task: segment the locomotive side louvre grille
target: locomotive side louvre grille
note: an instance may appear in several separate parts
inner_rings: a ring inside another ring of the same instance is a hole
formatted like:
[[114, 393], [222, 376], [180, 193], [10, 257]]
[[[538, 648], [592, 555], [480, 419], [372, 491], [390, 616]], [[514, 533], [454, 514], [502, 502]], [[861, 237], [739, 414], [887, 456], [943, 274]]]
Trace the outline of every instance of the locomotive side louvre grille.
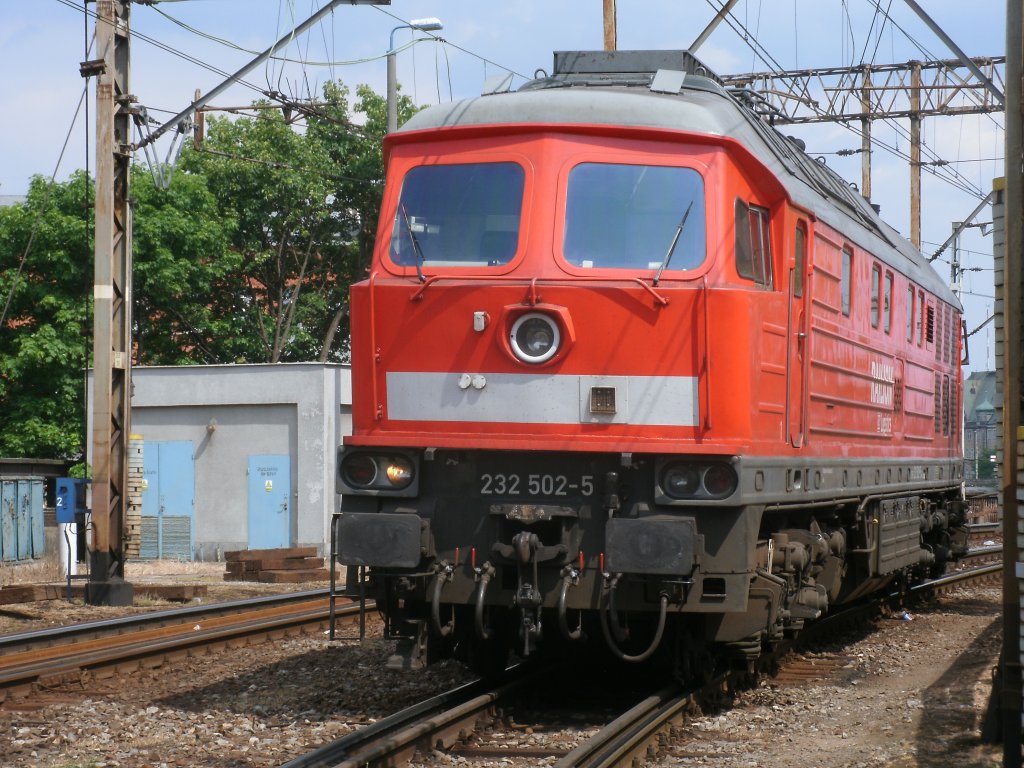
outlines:
[[960, 329], [960, 315], [954, 311], [951, 311], [950, 336], [950, 347], [949, 362], [951, 365], [957, 363], [958, 349], [958, 345]]
[[950, 381], [948, 376], [944, 376], [942, 388], [942, 435], [949, 435], [950, 431]]
[[944, 307], [944, 326], [946, 330], [942, 337], [943, 347], [943, 359], [947, 364], [951, 362], [950, 346], [950, 337], [952, 314], [951, 309], [948, 305]]
[[893, 389], [894, 387], [894, 395], [893, 406], [894, 412], [899, 413], [903, 412], [903, 400], [904, 396], [903, 387], [903, 378], [897, 376], [894, 380]]
[[949, 383], [949, 434], [955, 438], [959, 433], [959, 413], [956, 402], [956, 381], [950, 378]]
[[918, 299], [916, 321], [916, 327], [917, 345], [920, 347], [923, 341], [923, 334], [925, 307], [924, 291], [918, 291]]
[[934, 395], [933, 399], [934, 405], [934, 428], [935, 434], [941, 434], [941, 375], [937, 371], [934, 375]]
[[932, 343], [934, 340], [934, 326], [935, 322], [934, 315], [934, 306], [928, 305], [926, 313], [926, 339], [927, 343]]

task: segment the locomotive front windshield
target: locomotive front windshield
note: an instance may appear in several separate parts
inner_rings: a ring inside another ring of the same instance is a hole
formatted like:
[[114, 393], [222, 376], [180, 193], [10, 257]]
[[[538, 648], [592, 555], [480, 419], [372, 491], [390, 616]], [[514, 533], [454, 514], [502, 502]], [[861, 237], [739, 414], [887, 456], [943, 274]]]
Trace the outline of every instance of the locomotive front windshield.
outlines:
[[392, 229], [390, 249], [390, 259], [400, 266], [471, 267], [501, 266], [510, 262], [517, 252], [525, 177], [523, 167], [513, 162], [495, 162], [421, 166], [413, 168], [405, 175]]
[[704, 189], [703, 177], [692, 168], [619, 164], [581, 163], [570, 170], [567, 192], [563, 256], [573, 266], [583, 268], [606, 268], [640, 270], [657, 269], [686, 270], [698, 267], [705, 260], [706, 248]]

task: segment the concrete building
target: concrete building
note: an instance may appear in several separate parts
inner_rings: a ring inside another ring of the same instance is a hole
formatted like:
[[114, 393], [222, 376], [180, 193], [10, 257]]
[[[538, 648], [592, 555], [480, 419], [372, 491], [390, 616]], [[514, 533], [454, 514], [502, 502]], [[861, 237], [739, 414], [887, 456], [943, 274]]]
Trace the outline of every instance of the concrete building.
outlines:
[[139, 367], [133, 368], [132, 434], [142, 436], [144, 456], [144, 486], [142, 502], [142, 557], [218, 560], [225, 550], [315, 545], [322, 553], [328, 550], [330, 517], [340, 503], [335, 491], [335, 452], [344, 435], [351, 432], [351, 392], [349, 367], [335, 364], [301, 363], [293, 364]]

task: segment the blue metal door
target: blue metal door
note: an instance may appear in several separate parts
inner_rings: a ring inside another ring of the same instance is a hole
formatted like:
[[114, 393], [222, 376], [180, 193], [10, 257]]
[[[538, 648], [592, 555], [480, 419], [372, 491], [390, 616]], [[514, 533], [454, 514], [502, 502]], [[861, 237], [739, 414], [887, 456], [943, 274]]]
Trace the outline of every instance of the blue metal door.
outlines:
[[32, 539], [32, 555], [37, 558], [45, 555], [45, 535], [43, 514], [44, 500], [43, 480], [33, 480], [30, 484], [26, 501], [30, 508]]
[[11, 561], [26, 560], [43, 555], [45, 550], [43, 524], [43, 480], [39, 478], [11, 478], [0, 481], [0, 560]]
[[16, 489], [15, 505], [17, 516], [17, 560], [24, 560], [31, 559], [33, 555], [32, 540], [32, 525], [31, 490], [29, 480], [18, 480], [15, 485]]
[[13, 481], [1, 481], [0, 486], [0, 560], [12, 561], [17, 559], [17, 541], [16, 526], [17, 522], [16, 485]]
[[253, 549], [288, 547], [290, 542], [290, 457], [286, 455], [250, 455], [248, 461], [248, 548]]
[[186, 560], [194, 558], [193, 524], [194, 508], [194, 477], [193, 444], [189, 441], [166, 441], [145, 444], [143, 461], [142, 534], [140, 558], [173, 558]]

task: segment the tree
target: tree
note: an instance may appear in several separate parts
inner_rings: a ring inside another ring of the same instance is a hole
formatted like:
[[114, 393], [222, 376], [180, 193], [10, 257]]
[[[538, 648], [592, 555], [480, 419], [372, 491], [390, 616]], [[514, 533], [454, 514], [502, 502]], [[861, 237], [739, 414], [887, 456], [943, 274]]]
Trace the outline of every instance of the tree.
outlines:
[[[347, 361], [348, 285], [365, 275], [379, 213], [383, 168], [380, 146], [386, 127], [386, 100], [365, 86], [358, 87], [355, 112], [366, 114], [365, 125], [357, 126], [351, 121], [347, 87], [331, 81], [324, 86], [324, 100], [305, 111], [306, 131], [296, 131], [281, 113], [263, 109], [256, 118], [211, 119], [201, 151], [186, 150], [181, 162], [185, 173], [204, 175], [224, 217], [238, 222], [230, 243], [241, 259], [239, 278], [228, 295], [236, 311], [236, 332], [239, 342], [237, 360], [275, 362], [290, 360]], [[416, 110], [407, 96], [399, 99], [400, 116], [406, 119]]]
[[238, 222], [220, 210], [204, 176], [193, 174], [174, 174], [169, 190], [158, 188], [140, 167], [133, 169], [133, 236], [134, 266], [133, 275], [135, 364], [233, 363], [241, 354], [234, 330], [235, 319], [240, 308], [233, 305], [231, 297], [242, 266], [241, 256], [229, 247]]
[[[141, 167], [133, 167], [133, 364], [168, 364], [302, 360], [345, 361], [348, 357], [348, 286], [366, 275], [379, 216], [383, 174], [381, 145], [386, 123], [386, 100], [360, 85], [354, 111], [364, 116], [364, 125], [352, 124], [347, 88], [340, 83], [327, 83], [323, 102], [307, 108], [305, 130], [296, 130], [280, 113], [265, 109], [259, 118], [211, 119], [203, 151], [187, 150], [168, 190], [156, 188]], [[93, 256], [93, 186], [81, 171], [64, 184], [33, 178], [26, 202], [0, 209], [0, 302], [11, 301], [0, 320], [0, 454], [48, 458], [77, 458], [84, 455], [84, 373], [91, 359]], [[402, 122], [416, 112], [413, 103], [403, 95], [398, 104]]]
[[84, 426], [84, 373], [91, 350], [92, 241], [90, 236], [92, 188], [83, 173], [76, 173], [67, 183], [51, 183], [40, 176], [32, 178], [26, 202], [0, 209], [0, 300], [10, 303], [0, 328], [0, 455], [45, 458], [79, 457], [82, 453]]
[[[346, 249], [338, 254], [333, 269], [334, 273], [333, 290], [325, 304], [331, 316], [323, 337], [324, 341], [319, 358], [322, 362], [330, 359], [349, 360], [348, 333], [348, 286], [364, 278], [370, 264], [380, 210], [384, 173], [382, 142], [386, 134], [387, 116], [387, 100], [364, 85], [358, 86], [355, 112], [365, 115], [364, 124], [358, 128], [348, 124], [346, 115], [333, 112], [336, 106], [344, 102], [344, 92], [340, 83], [326, 83], [324, 92], [326, 107], [318, 116], [310, 121], [309, 134], [321, 144], [332, 167], [343, 169], [333, 199], [333, 217], [346, 223], [351, 239]], [[399, 122], [404, 123], [418, 110], [407, 96], [398, 96]], [[343, 341], [336, 344], [339, 333]]]
[[[0, 454], [44, 458], [75, 458], [83, 455], [85, 413], [84, 374], [91, 361], [94, 245], [92, 237], [94, 187], [81, 171], [64, 183], [51, 183], [41, 177], [33, 178], [26, 202], [0, 209], [0, 287], [3, 301], [11, 300], [0, 330]], [[238, 258], [227, 248], [234, 222], [223, 219], [202, 177], [177, 178], [169, 191], [157, 190], [142, 169], [133, 167], [134, 253], [133, 290], [133, 343], [135, 364], [171, 364], [196, 361], [211, 362], [233, 359], [233, 316], [215, 301], [223, 284], [238, 271]]]

